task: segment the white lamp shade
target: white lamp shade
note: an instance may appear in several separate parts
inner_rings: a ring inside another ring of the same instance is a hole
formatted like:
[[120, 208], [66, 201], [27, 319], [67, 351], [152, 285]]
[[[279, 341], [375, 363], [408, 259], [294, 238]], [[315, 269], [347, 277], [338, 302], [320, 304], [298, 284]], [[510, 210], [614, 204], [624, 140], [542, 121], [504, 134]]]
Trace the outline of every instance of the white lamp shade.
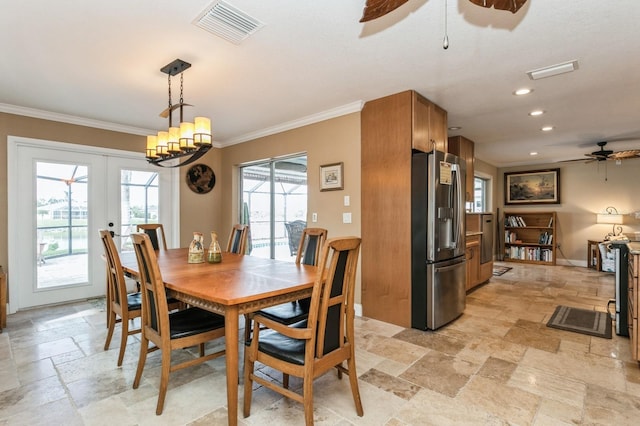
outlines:
[[212, 141], [211, 134], [211, 122], [209, 118], [205, 117], [194, 117], [194, 141], [196, 146], [205, 145], [211, 145]]
[[621, 225], [623, 222], [623, 215], [619, 214], [609, 214], [606, 213], [602, 214], [597, 214], [597, 223], [600, 224], [606, 224]]

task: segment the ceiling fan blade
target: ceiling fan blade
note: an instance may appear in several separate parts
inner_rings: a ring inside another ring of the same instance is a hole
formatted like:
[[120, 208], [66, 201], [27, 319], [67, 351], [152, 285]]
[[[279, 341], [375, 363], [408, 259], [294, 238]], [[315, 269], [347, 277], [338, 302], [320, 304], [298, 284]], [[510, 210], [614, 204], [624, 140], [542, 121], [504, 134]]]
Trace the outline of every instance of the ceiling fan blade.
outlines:
[[495, 9], [511, 11], [514, 14], [525, 4], [527, 0], [468, 0], [475, 4], [482, 7], [489, 8], [494, 7]]
[[192, 106], [194, 105], [184, 103], [180, 104], [172, 105], [171, 108], [168, 107], [159, 114], [161, 118], [166, 118], [168, 117], [170, 113], [179, 108], [181, 107], [179, 106]]
[[385, 15], [394, 10], [408, 1], [409, 0], [367, 0], [363, 13], [363, 15], [359, 22], [367, 22], [376, 19]]
[[615, 152], [614, 152], [608, 156], [608, 159], [618, 160], [622, 159], [626, 159], [640, 157], [640, 149], [632, 149], [630, 150], [626, 150]]

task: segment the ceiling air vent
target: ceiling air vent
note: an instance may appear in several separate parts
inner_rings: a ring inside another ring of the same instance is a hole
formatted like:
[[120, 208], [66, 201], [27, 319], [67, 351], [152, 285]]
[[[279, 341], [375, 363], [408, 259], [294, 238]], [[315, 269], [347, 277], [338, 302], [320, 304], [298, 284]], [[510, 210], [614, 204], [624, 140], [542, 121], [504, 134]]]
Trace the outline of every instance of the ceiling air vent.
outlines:
[[264, 24], [238, 9], [223, 1], [216, 1], [209, 6], [194, 20], [193, 24], [209, 32], [235, 44], [239, 44], [250, 35], [254, 33], [261, 28]]

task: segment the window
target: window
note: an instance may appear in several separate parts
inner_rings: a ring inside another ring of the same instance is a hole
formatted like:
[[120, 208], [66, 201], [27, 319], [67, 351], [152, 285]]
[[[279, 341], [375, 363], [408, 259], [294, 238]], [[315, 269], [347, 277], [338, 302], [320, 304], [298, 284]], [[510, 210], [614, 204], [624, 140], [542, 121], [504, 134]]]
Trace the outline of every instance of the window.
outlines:
[[490, 205], [491, 185], [491, 179], [487, 177], [474, 176], [474, 201], [473, 205], [472, 212], [490, 212], [492, 206]]

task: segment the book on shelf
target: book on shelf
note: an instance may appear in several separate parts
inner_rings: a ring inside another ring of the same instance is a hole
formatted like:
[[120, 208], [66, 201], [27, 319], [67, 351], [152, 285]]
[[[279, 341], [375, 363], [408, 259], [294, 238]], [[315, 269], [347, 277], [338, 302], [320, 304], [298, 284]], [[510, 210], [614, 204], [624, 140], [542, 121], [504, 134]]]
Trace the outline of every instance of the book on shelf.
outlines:
[[508, 216], [506, 221], [510, 224], [507, 226], [514, 227], [526, 227], [526, 223], [522, 217], [520, 216]]

